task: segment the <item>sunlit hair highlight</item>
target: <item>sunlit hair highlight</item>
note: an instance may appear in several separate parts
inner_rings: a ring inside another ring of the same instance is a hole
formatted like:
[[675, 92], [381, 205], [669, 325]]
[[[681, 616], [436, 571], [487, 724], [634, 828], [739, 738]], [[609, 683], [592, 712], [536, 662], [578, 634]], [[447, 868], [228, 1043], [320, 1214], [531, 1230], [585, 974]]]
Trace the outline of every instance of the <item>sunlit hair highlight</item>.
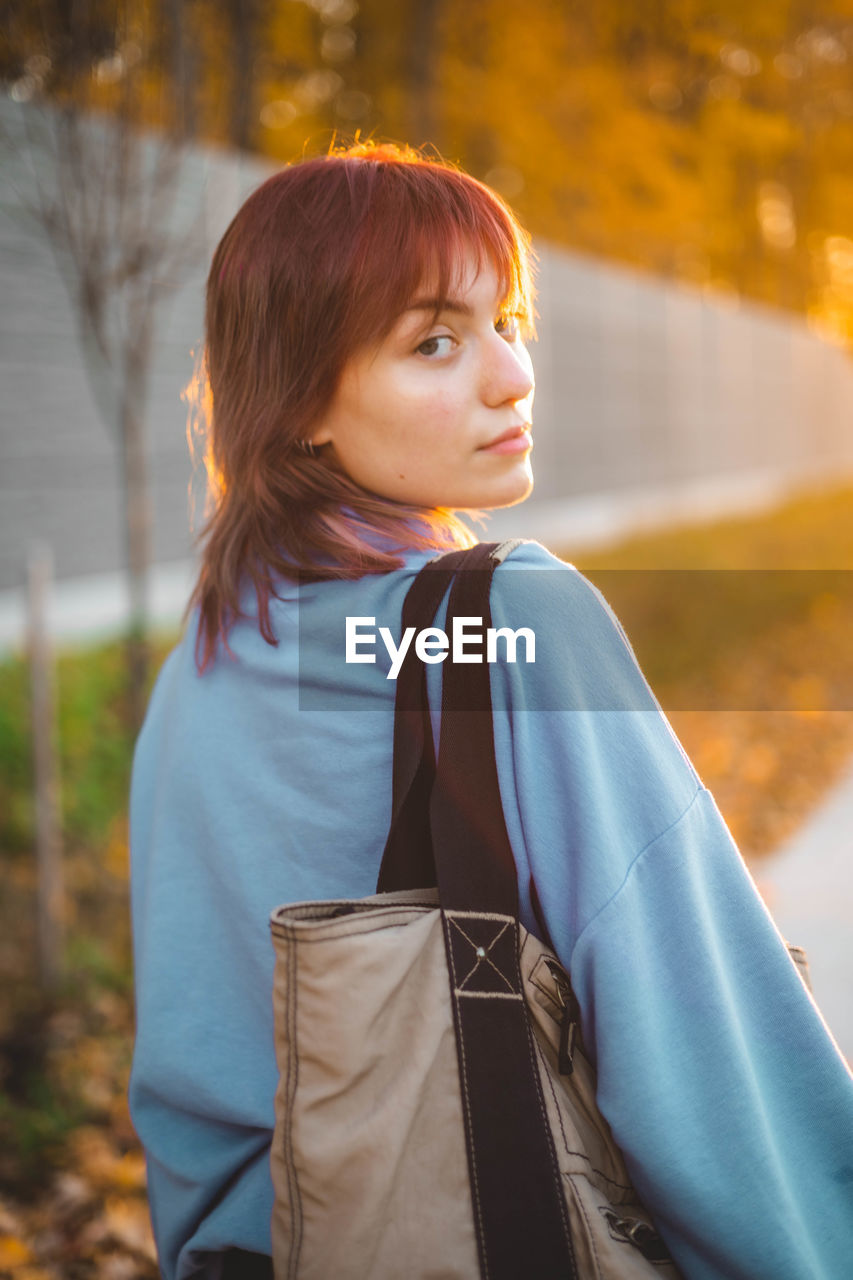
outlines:
[[207, 284], [204, 351], [188, 394], [196, 426], [202, 430], [208, 483], [207, 521], [201, 533], [202, 565], [191, 603], [200, 612], [196, 660], [204, 670], [242, 612], [240, 600], [248, 582], [255, 588], [258, 625], [266, 642], [276, 644], [269, 602], [289, 579], [355, 578], [400, 567], [404, 547], [446, 549], [470, 545], [477, 539], [452, 510], [415, 508], [368, 492], [350, 480], [325, 449], [314, 458], [300, 446], [332, 402], [344, 366], [354, 354], [384, 339], [422, 286], [442, 303], [453, 295], [467, 254], [492, 267], [502, 287], [504, 312], [517, 318], [524, 337], [534, 333], [530, 241], [498, 194], [447, 163], [396, 146], [362, 143], [282, 169], [259, 187], [240, 208], [214, 253]]

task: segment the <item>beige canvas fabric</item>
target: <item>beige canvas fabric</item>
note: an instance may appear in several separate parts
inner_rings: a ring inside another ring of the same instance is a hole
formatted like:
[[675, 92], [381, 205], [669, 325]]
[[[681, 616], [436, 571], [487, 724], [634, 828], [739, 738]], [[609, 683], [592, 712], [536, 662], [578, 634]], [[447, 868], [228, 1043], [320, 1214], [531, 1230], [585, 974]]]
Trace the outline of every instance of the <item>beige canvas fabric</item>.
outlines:
[[[272, 1233], [275, 1280], [476, 1280], [480, 1275], [466, 1152], [454, 1030], [441, 919], [433, 890], [386, 894], [354, 902], [299, 904], [278, 909], [271, 920], [276, 959], [274, 998], [277, 1055], [280, 1073], [271, 1161], [275, 1198]], [[632, 1188], [620, 1154], [595, 1103], [595, 1073], [580, 1049], [574, 1050], [574, 1073], [561, 1076], [556, 1063], [562, 1007], [552, 952], [522, 928], [522, 969], [548, 1114], [563, 1179], [579, 1275], [586, 1280], [645, 1280], [679, 1275], [671, 1262], [650, 1262], [629, 1237], [651, 1225]]]

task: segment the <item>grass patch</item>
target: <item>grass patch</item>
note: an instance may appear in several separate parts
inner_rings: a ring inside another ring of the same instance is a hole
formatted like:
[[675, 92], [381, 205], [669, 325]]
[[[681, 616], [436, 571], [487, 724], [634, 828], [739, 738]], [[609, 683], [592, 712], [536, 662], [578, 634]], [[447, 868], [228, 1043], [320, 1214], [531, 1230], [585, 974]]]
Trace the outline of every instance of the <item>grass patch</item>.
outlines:
[[[853, 569], [853, 484], [842, 487], [807, 491], [770, 511], [754, 515], [733, 517], [690, 527], [683, 527], [630, 537], [591, 552], [577, 552], [576, 564], [585, 569], [683, 569], [838, 570]], [[565, 548], [569, 559], [573, 559], [571, 547]]]
[[[58, 655], [55, 676], [58, 697], [58, 740], [61, 786], [60, 798], [64, 839], [68, 848], [102, 849], [113, 839], [116, 823], [124, 818], [134, 737], [127, 725], [124, 647], [120, 640]], [[34, 812], [32, 802], [32, 749], [28, 669], [24, 658], [13, 658], [0, 664], [0, 846], [5, 856], [28, 855], [34, 842]], [[175, 639], [171, 636], [152, 647], [152, 678]]]
[[589, 553], [561, 549], [603, 592], [626, 629], [641, 666], [705, 783], [710, 787], [744, 855], [750, 860], [774, 849], [792, 833], [840, 775], [853, 750], [853, 663], [850, 656], [853, 618], [853, 487], [807, 493], [769, 513], [644, 535]]

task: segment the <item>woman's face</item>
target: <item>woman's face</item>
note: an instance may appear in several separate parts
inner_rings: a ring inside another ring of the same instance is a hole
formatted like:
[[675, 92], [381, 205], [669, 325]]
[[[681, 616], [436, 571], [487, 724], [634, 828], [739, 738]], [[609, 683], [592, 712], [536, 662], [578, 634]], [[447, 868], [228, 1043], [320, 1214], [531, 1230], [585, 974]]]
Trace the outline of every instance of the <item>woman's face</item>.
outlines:
[[502, 507], [522, 501], [532, 489], [530, 429], [534, 386], [532, 364], [513, 319], [501, 316], [502, 294], [494, 269], [485, 264], [479, 271], [473, 254], [463, 261], [462, 283], [435, 320], [428, 288], [418, 294], [382, 342], [355, 355], [345, 367], [331, 406], [310, 436], [315, 446], [328, 445], [346, 474], [364, 489], [399, 502], [423, 507], [474, 508]]

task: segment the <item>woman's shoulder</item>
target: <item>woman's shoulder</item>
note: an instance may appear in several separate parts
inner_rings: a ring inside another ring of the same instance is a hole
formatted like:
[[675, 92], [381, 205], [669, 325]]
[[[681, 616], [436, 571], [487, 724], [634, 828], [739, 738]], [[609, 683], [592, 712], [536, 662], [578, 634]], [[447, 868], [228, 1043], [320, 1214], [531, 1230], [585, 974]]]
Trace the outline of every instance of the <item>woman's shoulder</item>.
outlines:
[[569, 562], [557, 556], [537, 540], [529, 539], [509, 540], [510, 550], [503, 560], [501, 565], [514, 569], [549, 569], [580, 576], [577, 569]]
[[539, 543], [530, 540], [513, 549], [495, 573], [491, 597], [492, 620], [495, 627], [527, 628], [534, 632], [538, 684], [544, 684], [552, 697], [555, 690], [563, 689], [564, 709], [652, 710], [657, 706], [622, 626], [600, 590], [573, 565], [561, 559]]
[[535, 662], [523, 665], [518, 659], [523, 647], [516, 642], [516, 662], [498, 662], [492, 669], [493, 705], [508, 714], [506, 760], [511, 756], [513, 786], [526, 810], [523, 825], [529, 825], [535, 812], [544, 847], [562, 848], [560, 830], [581, 830], [602, 855], [587, 902], [600, 904], [622, 879], [630, 860], [687, 812], [702, 784], [643, 674], [622, 627], [600, 590], [581, 573], [537, 543], [526, 543], [513, 550], [494, 575], [491, 600], [493, 627], [530, 628], [535, 634]]
[[[544, 618], [570, 615], [590, 621], [606, 621], [619, 632], [624, 643], [624, 633], [600, 590], [572, 563], [559, 557], [538, 541], [525, 540], [512, 547], [499, 566], [494, 579], [493, 591], [498, 599], [522, 598], [526, 605], [537, 610]], [[518, 575], [510, 579], [509, 573]]]

